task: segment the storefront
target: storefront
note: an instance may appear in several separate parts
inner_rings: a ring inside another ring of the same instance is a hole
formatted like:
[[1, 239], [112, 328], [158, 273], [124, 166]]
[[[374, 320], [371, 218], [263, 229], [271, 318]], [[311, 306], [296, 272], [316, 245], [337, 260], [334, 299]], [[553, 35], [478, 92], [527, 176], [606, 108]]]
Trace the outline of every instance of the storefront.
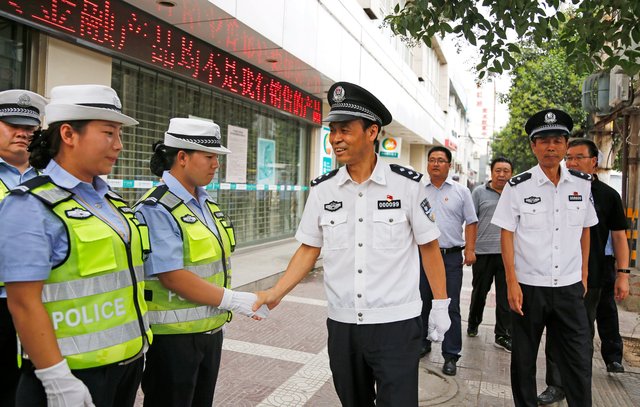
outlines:
[[30, 49], [30, 34], [31, 30], [23, 25], [4, 18], [0, 18], [0, 91], [17, 88], [23, 88], [27, 86]]
[[157, 181], [148, 168], [152, 143], [162, 139], [170, 118], [192, 116], [213, 121], [220, 126], [223, 142], [234, 153], [221, 158], [221, 166], [207, 191], [229, 215], [236, 228], [239, 246], [243, 247], [294, 236], [308, 191], [311, 143], [320, 130], [322, 101], [283, 80], [209, 44], [125, 2], [42, 0], [0, 0], [0, 15], [6, 19], [0, 29], [2, 70], [12, 69], [13, 82], [1, 82], [2, 89], [29, 86], [25, 79], [29, 70], [28, 31], [34, 29], [38, 33], [77, 47], [99, 52], [103, 67], [105, 56], [108, 65], [105, 70], [110, 77], [110, 84], [120, 95], [124, 112], [141, 122], [138, 126], [124, 129], [123, 142], [124, 148], [109, 179], [110, 185], [132, 203]]

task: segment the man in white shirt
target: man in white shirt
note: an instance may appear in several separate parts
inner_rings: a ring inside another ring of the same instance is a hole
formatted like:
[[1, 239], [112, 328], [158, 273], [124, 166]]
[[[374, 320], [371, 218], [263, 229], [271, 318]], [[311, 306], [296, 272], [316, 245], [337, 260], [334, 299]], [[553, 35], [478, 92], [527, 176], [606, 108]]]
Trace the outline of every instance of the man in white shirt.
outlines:
[[539, 112], [530, 118], [525, 127], [531, 139], [532, 149], [538, 160], [539, 165], [511, 179], [505, 187], [491, 222], [501, 228], [501, 246], [507, 282], [509, 303], [512, 311], [512, 340], [511, 385], [516, 407], [537, 406], [536, 370], [537, 355], [543, 329], [547, 327], [547, 340], [559, 344], [554, 349], [554, 358], [558, 364], [569, 407], [591, 407], [591, 353], [592, 343], [587, 315], [583, 300], [587, 286], [590, 227], [599, 222], [591, 199], [591, 175], [561, 167], [560, 163], [566, 153], [568, 137], [573, 126], [572, 118], [563, 111], [552, 109]]
[[444, 268], [437, 241], [439, 235], [424, 188], [420, 182], [422, 175], [406, 168], [385, 163], [375, 154], [374, 143], [382, 127], [392, 121], [391, 115], [384, 105], [368, 91], [354, 84], [338, 81], [328, 92], [331, 110], [325, 121], [330, 122], [330, 141], [338, 161], [347, 165], [321, 176], [310, 182], [312, 187], [296, 237], [301, 243], [283, 276], [272, 289], [258, 293], [259, 299], [254, 308], [266, 303], [271, 309], [308, 274], [324, 246], [324, 278], [328, 301], [328, 352], [336, 390], [343, 406], [414, 407], [418, 406], [418, 369], [422, 327], [420, 316], [422, 304], [418, 287], [419, 282], [418, 247], [422, 255], [426, 272], [434, 294], [432, 317], [429, 322], [431, 340], [441, 341], [450, 325]]

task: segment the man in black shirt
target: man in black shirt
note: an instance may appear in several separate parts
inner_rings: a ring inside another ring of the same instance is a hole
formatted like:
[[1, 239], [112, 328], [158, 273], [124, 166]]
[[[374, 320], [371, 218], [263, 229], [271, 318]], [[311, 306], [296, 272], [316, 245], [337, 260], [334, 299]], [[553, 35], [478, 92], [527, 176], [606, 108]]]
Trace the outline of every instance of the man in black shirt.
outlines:
[[[597, 178], [598, 150], [596, 146], [592, 141], [584, 139], [578, 139], [570, 142], [568, 146], [566, 160], [567, 168], [595, 175], [591, 187], [592, 197], [599, 221], [597, 225], [590, 227], [590, 251], [589, 255], [587, 291], [584, 300], [587, 311], [592, 339], [595, 333], [595, 327], [594, 323], [603, 285], [605, 280], [606, 273], [611, 272], [611, 265], [607, 265], [607, 260], [605, 256], [605, 249], [610, 231], [612, 236], [613, 248], [618, 265], [617, 279], [615, 283], [615, 300], [627, 298], [629, 292], [628, 273], [629, 252], [626, 236], [627, 220], [619, 194], [612, 188]], [[538, 404], [543, 405], [548, 405], [563, 399], [564, 395], [559, 371], [551, 356], [552, 342], [547, 341], [546, 349], [547, 367], [546, 381], [548, 388], [538, 396]], [[619, 361], [612, 361], [607, 364], [607, 372], [619, 372], [624, 371]]]

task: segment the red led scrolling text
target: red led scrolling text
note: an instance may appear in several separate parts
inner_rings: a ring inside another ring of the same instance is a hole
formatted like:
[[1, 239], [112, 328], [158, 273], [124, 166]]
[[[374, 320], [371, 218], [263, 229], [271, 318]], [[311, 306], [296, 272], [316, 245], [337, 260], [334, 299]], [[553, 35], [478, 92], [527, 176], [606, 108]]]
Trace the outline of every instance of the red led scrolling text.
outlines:
[[[120, 3], [103, 0], [47, 0], [36, 6], [31, 0], [5, 0], [15, 13], [27, 17], [24, 10], [31, 13], [30, 17], [40, 24], [45, 24], [102, 46], [109, 47], [141, 60], [149, 62], [183, 75], [188, 75], [198, 80], [312, 121], [317, 123], [321, 123], [321, 103], [319, 99], [306, 95], [273, 77], [268, 76], [244, 62], [218, 52], [200, 41], [184, 35], [180, 31], [149, 21], [141, 14], [129, 11], [119, 12]], [[245, 37], [245, 46], [255, 46], [256, 44], [246, 42], [251, 40]], [[227, 47], [230, 41], [237, 41], [227, 35]], [[257, 52], [263, 52], [259, 44]], [[293, 64], [285, 59], [284, 63]], [[235, 49], [235, 42], [231, 47]]]

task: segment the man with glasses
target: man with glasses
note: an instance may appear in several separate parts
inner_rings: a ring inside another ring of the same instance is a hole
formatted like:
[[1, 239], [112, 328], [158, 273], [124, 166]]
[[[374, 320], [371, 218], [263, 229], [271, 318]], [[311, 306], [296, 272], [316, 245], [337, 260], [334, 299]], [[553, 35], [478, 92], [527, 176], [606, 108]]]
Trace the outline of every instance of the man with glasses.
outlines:
[[[571, 140], [568, 146], [566, 161], [567, 168], [593, 175], [591, 186], [591, 192], [598, 219], [598, 224], [590, 228], [590, 246], [588, 266], [587, 292], [584, 298], [584, 303], [587, 313], [592, 341], [595, 334], [595, 321], [601, 296], [601, 292], [607, 273], [614, 273], [612, 265], [608, 265], [605, 255], [605, 249], [610, 231], [612, 236], [613, 248], [618, 265], [617, 278], [615, 283], [615, 300], [625, 299], [629, 293], [629, 271], [628, 267], [629, 251], [626, 236], [627, 222], [620, 196], [614, 189], [600, 181], [597, 176], [598, 156], [598, 149], [592, 141], [584, 139]], [[554, 357], [556, 343], [547, 337], [546, 352], [546, 377], [547, 389], [538, 396], [538, 404], [548, 405], [564, 399], [564, 389], [559, 370]], [[608, 372], [619, 373], [624, 372], [621, 362], [622, 353], [620, 348], [619, 359], [605, 360]], [[603, 349], [610, 345], [603, 340]], [[614, 319], [617, 324], [617, 312]]]
[[[463, 265], [470, 266], [476, 262], [475, 247], [478, 221], [469, 189], [449, 177], [452, 156], [450, 151], [443, 147], [433, 147], [428, 154], [428, 173], [431, 179], [426, 183], [427, 197], [432, 206], [433, 213], [441, 234], [438, 240], [441, 254], [445, 265], [447, 294], [451, 300], [448, 310], [452, 325], [445, 335], [442, 345], [442, 354], [445, 360], [442, 369], [444, 374], [452, 376], [456, 375], [456, 365], [459, 358], [462, 346], [460, 304], [460, 294], [462, 286], [462, 273]], [[427, 323], [432, 309], [431, 305], [433, 297], [432, 291], [423, 269], [421, 269], [420, 291], [423, 303], [422, 313], [423, 327], [421, 358], [431, 351], [431, 342], [427, 337]], [[464, 238], [462, 225], [466, 223]]]
[[587, 286], [590, 227], [599, 222], [591, 199], [591, 174], [564, 169], [560, 164], [566, 153], [569, 135], [573, 125], [571, 117], [563, 111], [552, 109], [536, 113], [526, 122], [525, 129], [531, 140], [531, 147], [538, 161], [537, 166], [508, 180], [491, 222], [501, 228], [501, 247], [505, 270], [512, 321], [511, 385], [515, 407], [537, 407], [536, 363], [542, 333], [546, 327], [548, 341], [558, 344], [553, 350], [564, 385], [569, 407], [591, 407], [591, 361], [592, 343], [589, 333], [589, 324], [583, 299]]

